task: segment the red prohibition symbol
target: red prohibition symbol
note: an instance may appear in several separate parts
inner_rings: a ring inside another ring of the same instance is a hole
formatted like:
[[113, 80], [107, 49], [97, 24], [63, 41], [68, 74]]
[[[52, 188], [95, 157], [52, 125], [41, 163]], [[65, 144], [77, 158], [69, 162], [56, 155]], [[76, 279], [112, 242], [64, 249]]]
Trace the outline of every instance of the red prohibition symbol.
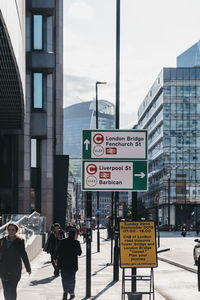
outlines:
[[104, 136], [102, 134], [98, 133], [94, 135], [93, 140], [95, 144], [102, 144], [104, 140]]
[[86, 168], [87, 173], [91, 175], [94, 175], [97, 171], [97, 166], [94, 164], [89, 164]]

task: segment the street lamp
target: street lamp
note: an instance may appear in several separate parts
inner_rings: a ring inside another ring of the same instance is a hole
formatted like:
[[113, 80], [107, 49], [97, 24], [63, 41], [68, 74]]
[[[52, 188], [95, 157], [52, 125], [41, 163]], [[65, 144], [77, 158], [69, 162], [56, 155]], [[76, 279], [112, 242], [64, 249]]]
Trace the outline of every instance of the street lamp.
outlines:
[[105, 84], [107, 84], [107, 82], [103, 82], [97, 81], [96, 84], [96, 129], [98, 129], [98, 85]]
[[171, 184], [170, 177], [171, 176], [169, 172], [167, 175], [168, 179], [168, 224], [170, 227], [170, 188]]
[[[100, 215], [99, 208], [99, 192], [97, 192], [97, 215], [96, 213], [97, 217], [97, 252], [100, 252], [100, 240], [99, 223], [99, 213]], [[105, 84], [108, 82], [103, 82], [97, 81], [96, 84], [96, 129], [98, 129], [98, 85]]]

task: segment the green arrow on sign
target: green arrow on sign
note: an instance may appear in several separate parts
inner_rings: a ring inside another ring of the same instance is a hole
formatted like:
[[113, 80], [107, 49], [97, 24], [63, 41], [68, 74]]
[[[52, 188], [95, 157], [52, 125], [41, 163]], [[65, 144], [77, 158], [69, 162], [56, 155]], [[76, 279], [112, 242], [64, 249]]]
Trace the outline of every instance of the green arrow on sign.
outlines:
[[133, 182], [133, 190], [140, 191], [138, 190], [143, 190], [143, 191], [147, 190], [147, 161], [134, 161], [133, 166], [133, 175], [134, 173]]
[[88, 151], [88, 146], [90, 143], [90, 142], [87, 138], [84, 142], [85, 146], [85, 150]]
[[90, 159], [91, 157], [91, 131], [87, 130], [83, 130], [83, 132], [82, 139], [83, 137], [82, 144], [82, 155], [83, 159]]
[[138, 177], [143, 178], [146, 176], [142, 171], [140, 174], [135, 174], [134, 176]]

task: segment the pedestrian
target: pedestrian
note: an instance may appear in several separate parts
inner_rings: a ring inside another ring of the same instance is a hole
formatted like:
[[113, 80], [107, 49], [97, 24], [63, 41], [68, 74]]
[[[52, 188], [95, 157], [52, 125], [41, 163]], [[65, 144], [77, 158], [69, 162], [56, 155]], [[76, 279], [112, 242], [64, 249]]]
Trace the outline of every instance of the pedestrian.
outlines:
[[50, 233], [50, 234], [48, 238], [47, 243], [45, 248], [47, 253], [50, 253], [51, 258], [51, 262], [54, 269], [54, 274], [55, 276], [59, 276], [59, 268], [55, 265], [54, 260], [54, 255], [56, 250], [58, 246], [60, 241], [65, 238], [65, 233], [63, 229], [62, 231], [60, 224], [58, 223], [56, 223], [50, 228], [54, 230]]
[[78, 225], [77, 224], [76, 229], [75, 240], [78, 240], [80, 232], [80, 226]]
[[70, 294], [70, 298], [68, 299], [74, 299], [75, 297], [74, 293], [75, 285], [75, 279], [76, 273], [78, 269], [78, 258], [82, 253], [80, 242], [76, 239], [75, 241], [76, 229], [72, 228], [68, 233], [68, 238], [61, 240], [61, 241], [56, 251], [55, 256], [55, 262], [60, 269], [61, 271], [62, 282], [63, 288], [63, 296], [62, 300], [67, 300], [68, 293]]
[[15, 222], [10, 222], [7, 226], [8, 235], [0, 239], [0, 275], [2, 282], [5, 300], [17, 300], [17, 286], [19, 281], [21, 277], [22, 265], [22, 260], [24, 264], [27, 272], [31, 275], [31, 269], [28, 257], [25, 248], [24, 240], [19, 235], [19, 227]]
[[76, 225], [71, 222], [68, 222], [66, 225], [66, 237], [68, 237], [68, 233], [72, 228], [76, 228]]
[[84, 222], [81, 226], [81, 234], [83, 237], [83, 243], [87, 242], [86, 241], [86, 236], [87, 230], [86, 225]]

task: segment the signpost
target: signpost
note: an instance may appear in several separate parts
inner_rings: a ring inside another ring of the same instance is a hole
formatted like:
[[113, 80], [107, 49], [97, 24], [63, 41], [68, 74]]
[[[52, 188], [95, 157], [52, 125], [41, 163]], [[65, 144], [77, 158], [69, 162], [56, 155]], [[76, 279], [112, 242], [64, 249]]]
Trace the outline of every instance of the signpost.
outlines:
[[88, 130], [84, 130], [83, 132], [82, 155], [82, 159], [101, 159], [103, 160], [109, 159], [139, 160], [147, 160], [147, 130]]
[[116, 191], [122, 190], [143, 191], [147, 191], [147, 130], [83, 130], [82, 145], [82, 190], [85, 191], [109, 191], [107, 190]]
[[[115, 236], [114, 259], [114, 280], [118, 280], [118, 271], [119, 267], [118, 260], [118, 239], [119, 229], [117, 217], [117, 204], [119, 200], [119, 193], [116, 192], [121, 190], [142, 191], [146, 191], [147, 189], [148, 172], [147, 149], [147, 130], [95, 130], [83, 130], [82, 135], [82, 190], [87, 192], [94, 191], [116, 191], [115, 208]], [[145, 261], [149, 263], [149, 258], [154, 252], [144, 254], [148, 257]], [[126, 246], [122, 251], [122, 258], [126, 257]], [[126, 237], [123, 242], [122, 245], [130, 238]], [[153, 239], [150, 239], [149, 243], [154, 243]], [[124, 224], [130, 227], [130, 222]], [[88, 286], [88, 296], [91, 294]], [[137, 267], [130, 264], [131, 268]], [[133, 230], [134, 234], [137, 235], [138, 233]], [[121, 226], [121, 232], [124, 230]], [[152, 266], [156, 263], [153, 261]], [[96, 215], [99, 215], [99, 210]], [[137, 238], [140, 239], [139, 234]], [[141, 231], [140, 236], [142, 236]], [[123, 241], [123, 236], [121, 238]]]
[[97, 161], [93, 162], [89, 161], [82, 161], [82, 190], [86, 190], [101, 191], [109, 190], [113, 191], [120, 190], [124, 190], [147, 191], [147, 161], [123, 161]]

